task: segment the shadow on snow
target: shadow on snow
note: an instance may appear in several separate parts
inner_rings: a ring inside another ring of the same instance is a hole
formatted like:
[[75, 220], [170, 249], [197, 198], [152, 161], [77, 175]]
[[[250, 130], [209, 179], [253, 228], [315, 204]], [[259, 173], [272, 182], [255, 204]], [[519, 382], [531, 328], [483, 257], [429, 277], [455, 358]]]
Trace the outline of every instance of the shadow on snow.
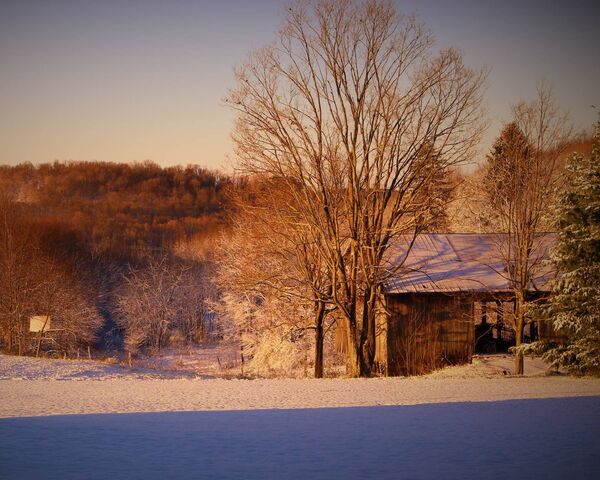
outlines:
[[378, 478], [485, 478], [600, 478], [600, 397], [585, 397], [474, 403], [457, 403], [404, 406], [279, 410], [217, 411], [78, 415], [0, 419], [0, 478], [101, 479], [112, 478], [246, 478]]

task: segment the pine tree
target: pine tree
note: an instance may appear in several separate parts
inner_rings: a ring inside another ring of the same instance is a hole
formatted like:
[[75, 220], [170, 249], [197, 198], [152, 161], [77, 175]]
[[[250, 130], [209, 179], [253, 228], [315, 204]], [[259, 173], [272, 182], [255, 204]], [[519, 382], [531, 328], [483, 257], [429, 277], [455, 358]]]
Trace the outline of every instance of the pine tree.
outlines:
[[574, 373], [600, 375], [600, 121], [596, 128], [594, 144], [590, 159], [575, 153], [570, 159], [567, 166], [567, 188], [555, 207], [558, 224], [558, 243], [552, 259], [560, 273], [545, 313], [553, 323], [555, 329], [566, 336], [566, 340], [558, 344], [545, 344], [544, 358], [555, 366], [563, 366]]

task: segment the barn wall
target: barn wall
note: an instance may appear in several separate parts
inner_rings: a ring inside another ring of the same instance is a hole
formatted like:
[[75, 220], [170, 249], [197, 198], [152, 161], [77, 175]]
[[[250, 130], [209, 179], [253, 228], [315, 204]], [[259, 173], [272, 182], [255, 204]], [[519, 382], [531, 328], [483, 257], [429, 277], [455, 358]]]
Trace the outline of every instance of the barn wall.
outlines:
[[467, 297], [439, 294], [405, 294], [386, 296], [386, 307], [388, 314], [385, 344], [381, 340], [381, 346], [386, 348], [387, 358], [382, 354], [379, 361], [385, 361], [387, 375], [412, 375], [425, 373], [446, 365], [470, 362], [472, 357], [474, 341], [473, 308], [473, 301]]

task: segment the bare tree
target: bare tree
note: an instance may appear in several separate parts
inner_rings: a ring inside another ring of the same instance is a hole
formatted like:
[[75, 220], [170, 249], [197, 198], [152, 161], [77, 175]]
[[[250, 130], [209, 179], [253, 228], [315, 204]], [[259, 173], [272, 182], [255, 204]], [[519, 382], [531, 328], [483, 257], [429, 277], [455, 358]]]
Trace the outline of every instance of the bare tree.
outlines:
[[440, 162], [445, 169], [465, 160], [481, 133], [481, 92], [486, 73], [473, 71], [463, 64], [461, 54], [452, 49], [434, 52], [432, 35], [413, 17], [400, 15], [389, 2], [323, 0], [292, 5], [276, 42], [252, 55], [237, 72], [238, 87], [229, 94], [228, 101], [238, 114], [233, 140], [245, 171], [286, 182], [297, 216], [329, 273], [332, 299], [348, 332], [348, 372], [354, 376], [370, 374], [375, 352], [375, 305], [380, 287], [401, 265], [385, 265], [384, 258], [391, 243], [418, 234], [432, 205], [421, 192], [440, 172], [426, 166], [428, 161]]
[[479, 165], [476, 169], [469, 173], [460, 172], [454, 172], [454, 183], [455, 187], [451, 193], [450, 200], [447, 205], [446, 213], [449, 231], [459, 233], [481, 233], [489, 231], [492, 223], [490, 211], [485, 201], [482, 197], [482, 184], [485, 173], [485, 169], [483, 165]]
[[167, 345], [172, 328], [177, 322], [179, 311], [184, 300], [181, 294], [181, 289], [185, 268], [171, 263], [168, 257], [164, 255], [157, 259], [151, 258], [146, 266], [141, 268], [130, 268], [129, 273], [125, 278], [125, 284], [122, 292], [118, 297], [118, 318], [117, 322], [125, 331], [125, 344], [129, 351], [135, 352], [143, 348], [148, 348], [159, 351]]
[[531, 290], [535, 288], [534, 280], [540, 273], [548, 244], [540, 240], [539, 234], [548, 228], [548, 209], [560, 178], [558, 166], [571, 132], [566, 116], [560, 112], [553, 99], [549, 88], [542, 84], [538, 89], [538, 98], [530, 103], [521, 103], [513, 108], [513, 120], [505, 126], [487, 158], [483, 183], [483, 196], [490, 211], [492, 225], [503, 234], [498, 236], [497, 247], [506, 268], [500, 273], [506, 277], [515, 296], [514, 318], [512, 322], [516, 340], [515, 373], [522, 374], [524, 369], [523, 355], [519, 348], [523, 340], [523, 332], [527, 320], [525, 309]]
[[270, 242], [266, 241], [255, 228], [251, 228], [252, 222], [247, 218], [239, 218], [230, 231], [225, 235], [219, 248], [218, 265], [215, 281], [221, 294], [215, 305], [224, 339], [239, 344], [248, 370], [263, 374], [270, 372], [288, 375], [297, 368], [306, 348], [306, 329], [310, 322], [310, 314], [305, 302], [299, 298], [298, 282], [287, 282], [291, 266], [289, 260], [281, 250], [275, 251], [270, 249]]
[[182, 337], [187, 344], [198, 344], [208, 340], [213, 333], [213, 327], [211, 323], [212, 311], [210, 305], [216, 294], [214, 286], [211, 281], [213, 274], [209, 263], [200, 264], [193, 262], [184, 270], [176, 295], [178, 306], [178, 318], [175, 326], [180, 332]]

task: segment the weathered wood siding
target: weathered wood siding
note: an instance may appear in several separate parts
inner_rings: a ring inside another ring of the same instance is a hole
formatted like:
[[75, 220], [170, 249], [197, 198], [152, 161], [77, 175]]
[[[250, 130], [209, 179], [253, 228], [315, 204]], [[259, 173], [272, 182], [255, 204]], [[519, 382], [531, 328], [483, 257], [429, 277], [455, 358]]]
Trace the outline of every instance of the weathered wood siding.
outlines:
[[412, 375], [425, 373], [449, 364], [467, 363], [471, 361], [474, 343], [473, 304], [471, 299], [461, 296], [450, 296], [442, 294], [400, 294], [386, 296], [385, 305], [388, 316], [386, 330], [381, 332], [385, 338], [380, 338], [378, 346], [382, 349], [377, 359], [387, 375]]

